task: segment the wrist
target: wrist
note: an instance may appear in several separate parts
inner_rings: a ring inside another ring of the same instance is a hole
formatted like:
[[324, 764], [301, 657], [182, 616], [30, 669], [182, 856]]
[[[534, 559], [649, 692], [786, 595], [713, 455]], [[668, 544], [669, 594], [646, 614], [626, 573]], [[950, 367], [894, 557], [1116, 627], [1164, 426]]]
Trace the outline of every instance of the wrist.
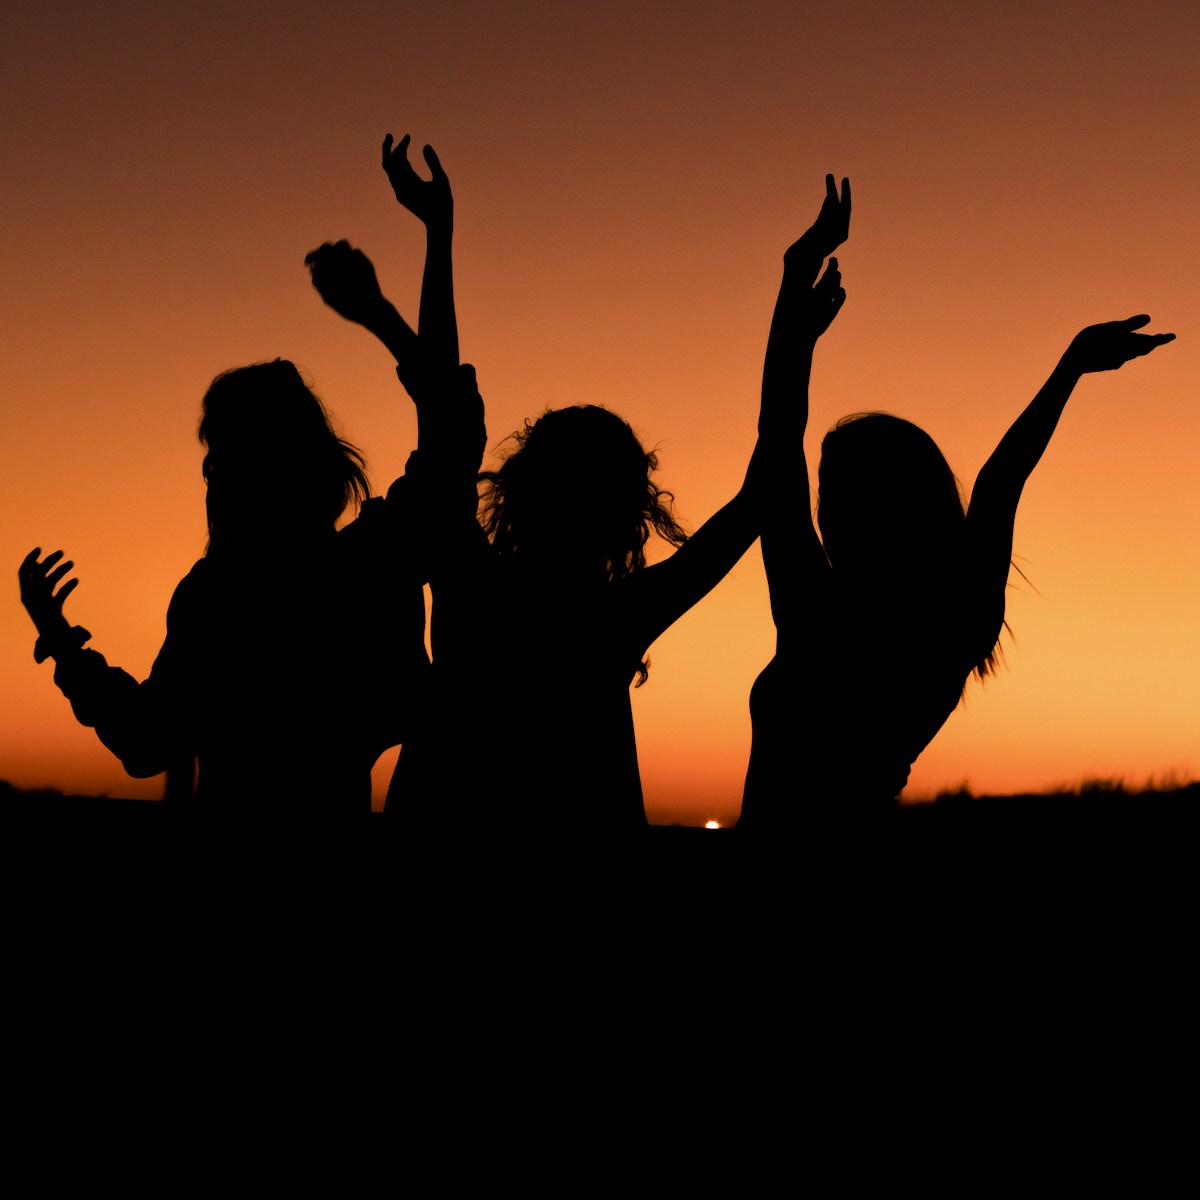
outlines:
[[820, 263], [828, 254], [819, 243], [815, 232], [811, 229], [806, 232], [786, 250], [783, 257], [785, 266], [800, 262], [807, 264], [814, 262]]
[[358, 318], [358, 322], [371, 332], [381, 337], [393, 326], [399, 315], [394, 305], [381, 295], [362, 309]]
[[81, 649], [91, 637], [89, 631], [79, 626], [71, 626], [63, 619], [56, 626], [40, 634], [35, 643], [34, 652], [35, 661], [39, 664], [49, 658], [61, 661]]
[[1087, 368], [1083, 365], [1079, 351], [1072, 343], [1063, 354], [1051, 375], [1063, 381], [1076, 383], [1083, 374], [1087, 373]]

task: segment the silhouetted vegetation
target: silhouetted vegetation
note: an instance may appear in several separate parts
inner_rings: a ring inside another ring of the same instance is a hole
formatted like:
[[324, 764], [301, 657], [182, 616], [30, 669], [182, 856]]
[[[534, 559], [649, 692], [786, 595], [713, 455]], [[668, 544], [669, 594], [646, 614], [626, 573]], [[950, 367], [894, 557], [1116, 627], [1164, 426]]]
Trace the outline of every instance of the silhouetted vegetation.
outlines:
[[[938, 793], [934, 800], [905, 804], [886, 814], [884, 825], [914, 825], [967, 815], [1042, 822], [1066, 816], [1086, 822], [1088, 816], [1123, 817], [1135, 823], [1146, 814], [1173, 811], [1200, 814], [1200, 782], [1165, 777], [1136, 786], [1123, 779], [1086, 779], [1074, 788], [1063, 786], [1042, 792], [975, 795], [967, 785]], [[178, 811], [170, 802], [67, 793], [51, 788], [23, 789], [0, 779], [0, 806], [8, 817], [20, 813], [61, 813], [66, 814], [159, 812]], [[655, 830], [692, 830], [713, 833], [699, 825], [650, 826]], [[270, 806], [282, 819], [287, 810], [286, 798], [281, 797], [278, 806]], [[728, 833], [729, 828], [714, 831]]]

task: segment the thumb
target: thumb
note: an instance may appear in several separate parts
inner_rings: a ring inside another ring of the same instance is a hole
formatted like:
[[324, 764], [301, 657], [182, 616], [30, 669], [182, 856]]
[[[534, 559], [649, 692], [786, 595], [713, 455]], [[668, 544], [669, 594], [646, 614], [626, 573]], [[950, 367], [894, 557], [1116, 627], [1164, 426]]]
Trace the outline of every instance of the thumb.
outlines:
[[423, 156], [432, 173], [435, 178], [443, 179], [446, 178], [446, 173], [442, 167], [438, 156], [431, 145], [425, 145], [423, 149]]

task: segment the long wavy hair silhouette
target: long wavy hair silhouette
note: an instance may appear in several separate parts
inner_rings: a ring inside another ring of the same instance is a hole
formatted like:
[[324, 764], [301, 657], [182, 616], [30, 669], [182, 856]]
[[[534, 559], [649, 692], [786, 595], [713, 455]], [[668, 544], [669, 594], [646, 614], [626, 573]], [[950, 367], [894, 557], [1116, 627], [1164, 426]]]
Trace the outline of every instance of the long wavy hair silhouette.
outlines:
[[[966, 566], [963, 559], [967, 512], [960, 483], [933, 437], [914, 423], [886, 412], [864, 412], [841, 418], [823, 438], [818, 473], [817, 522], [825, 552], [837, 576], [857, 593], [876, 596], [887, 595], [898, 625], [907, 626], [921, 613], [933, 611], [956, 592]], [[998, 628], [996, 638], [973, 666], [980, 678], [993, 672], [1000, 651]]]
[[[530, 571], [552, 575], [572, 585], [595, 586], [626, 579], [646, 566], [645, 548], [653, 533], [678, 548], [689, 535], [673, 513], [673, 495], [656, 484], [657, 454], [644, 448], [629, 423], [601, 406], [585, 405], [549, 410], [511, 437], [515, 444], [498, 470], [482, 472], [481, 523], [498, 555], [511, 558]], [[643, 659], [638, 669], [638, 685], [646, 681], [649, 664]]]
[[773, 500], [763, 508], [762, 545], [777, 635], [776, 654], [751, 689], [752, 745], [739, 828], [763, 830], [785, 828], [804, 816], [861, 816], [891, 811], [915, 761], [958, 705], [970, 675], [987, 676], [997, 665], [1012, 555], [1015, 516], [1024, 485], [1045, 451], [1075, 385], [1087, 373], [1114, 370], [1172, 340], [1174, 335], [1137, 333], [1151, 320], [1146, 314], [1086, 327], [1075, 336], [1047, 381], [1007, 431], [975, 479], [968, 506], [949, 464], [931, 437], [913, 423], [885, 413], [858, 414], [840, 421], [823, 439], [815, 526], [810, 511], [797, 511], [791, 479], [807, 477], [803, 443], [813, 349], [846, 300], [838, 260], [830, 256], [849, 234], [850, 196], [848, 179], [839, 193], [831, 174], [818, 220], [786, 253], [764, 371], [764, 405], [785, 414], [770, 441]]

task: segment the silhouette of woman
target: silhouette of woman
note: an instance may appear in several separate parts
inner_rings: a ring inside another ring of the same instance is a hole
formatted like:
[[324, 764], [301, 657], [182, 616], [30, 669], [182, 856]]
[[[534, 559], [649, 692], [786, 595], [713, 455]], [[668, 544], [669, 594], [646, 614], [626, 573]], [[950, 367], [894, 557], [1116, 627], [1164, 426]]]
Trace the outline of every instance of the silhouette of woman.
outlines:
[[[634, 678], [645, 681], [649, 644], [728, 573], [757, 535], [758, 451], [738, 494], [689, 539], [671, 512], [671, 496], [653, 482], [658, 458], [643, 448], [627, 423], [601, 407], [585, 406], [549, 411], [515, 437], [516, 447], [498, 470], [484, 474], [483, 526], [477, 521], [477, 417], [481, 406], [472, 368], [427, 367], [424, 356], [360, 313], [390, 307], [372, 295], [349, 308], [393, 350], [424, 425], [407, 473], [421, 476], [433, 600], [433, 684], [424, 724], [405, 744], [388, 798], [388, 811], [450, 825], [572, 830], [588, 825], [634, 828], [646, 824], [628, 686]], [[429, 224], [436, 209], [413, 201], [405, 138], [392, 153], [388, 139], [383, 160], [400, 202]], [[647, 567], [644, 548], [653, 532], [680, 548], [663, 562]], [[425, 297], [433, 255], [428, 255], [422, 301], [421, 342], [425, 337]], [[441, 167], [426, 149], [436, 184]]]
[[[402, 479], [383, 498], [370, 499], [362, 455], [333, 432], [322, 404], [290, 361], [274, 360], [218, 375], [204, 397], [200, 424], [209, 536], [207, 551], [177, 587], [168, 609], [166, 639], [147, 680], [141, 683], [83, 645], [91, 635], [63, 618], [63, 603], [77, 584], [59, 550], [43, 558], [36, 549], [20, 564], [21, 597], [39, 632], [35, 657], [56, 659], [55, 677], [81, 723], [91, 726], [132, 776], [148, 777], [194, 755], [199, 765], [196, 800], [244, 814], [370, 811], [370, 768], [383, 749], [401, 740], [427, 674], [421, 577], [408, 539]], [[286, 585], [264, 589], [259, 583], [264, 559], [286, 566]], [[335, 525], [351, 502], [362, 503], [358, 518], [339, 531]]]
[[969, 676], [992, 672], [1002, 628], [1016, 508], [1024, 485], [1049, 442], [1068, 398], [1083, 373], [1115, 369], [1173, 339], [1173, 334], [1139, 335], [1147, 315], [1091, 326], [1076, 336], [1041, 390], [1008, 431], [978, 475], [966, 510], [955, 477], [933, 439], [910, 422], [884, 413], [861, 414], [840, 420], [824, 439], [819, 469], [818, 534], [809, 511], [796, 512], [788, 480], [808, 478], [802, 449], [812, 345], [845, 301], [835, 258], [818, 281], [822, 261], [848, 236], [851, 192], [844, 179], [841, 197], [829, 175], [826, 198], [814, 226], [788, 250], [769, 342], [763, 388], [792, 396], [797, 426], [787, 444], [772, 445], [774, 498], [766, 505], [762, 541], [777, 637], [776, 655], [751, 690], [753, 740], [739, 829], [775, 830], [812, 815], [860, 816], [889, 810], [906, 782], [911, 765], [958, 704]]

